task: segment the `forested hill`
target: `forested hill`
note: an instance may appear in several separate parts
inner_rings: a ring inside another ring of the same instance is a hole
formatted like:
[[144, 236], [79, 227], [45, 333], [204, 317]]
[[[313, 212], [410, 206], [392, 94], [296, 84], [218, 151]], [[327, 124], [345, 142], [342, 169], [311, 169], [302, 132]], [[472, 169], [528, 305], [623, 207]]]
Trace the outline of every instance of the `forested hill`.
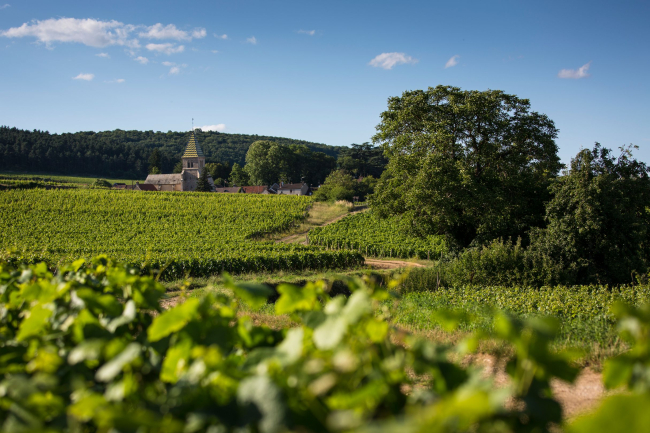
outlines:
[[[119, 130], [100, 132], [85, 132], [54, 134], [44, 131], [30, 131], [2, 126], [0, 130], [0, 170], [87, 175], [141, 179], [147, 174], [149, 156], [156, 147], [162, 152], [162, 173], [171, 173], [175, 164], [179, 161], [189, 138], [189, 132], [177, 132], [129, 131]], [[258, 140], [270, 140], [283, 144], [296, 144], [308, 146], [312, 151], [321, 152], [336, 158], [342, 147], [336, 147], [323, 144], [278, 137], [214, 132], [203, 132], [196, 130], [196, 136], [206, 156], [206, 162], [224, 162], [244, 164], [245, 155], [251, 143]]]

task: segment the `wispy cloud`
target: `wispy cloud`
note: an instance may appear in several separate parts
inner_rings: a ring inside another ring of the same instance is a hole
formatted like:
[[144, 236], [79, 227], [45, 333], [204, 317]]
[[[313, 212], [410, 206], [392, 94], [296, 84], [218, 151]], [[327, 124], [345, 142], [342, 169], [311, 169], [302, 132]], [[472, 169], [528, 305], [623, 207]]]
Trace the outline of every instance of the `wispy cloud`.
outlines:
[[205, 132], [208, 131], [212, 131], [221, 132], [225, 130], [226, 126], [225, 124], [217, 124], [215, 125], [209, 125], [200, 127], [201, 130]]
[[104, 52], [96, 54], [97, 57], [108, 58], [110, 58], [110, 55], [106, 53], [102, 53]]
[[185, 48], [183, 44], [178, 46], [172, 43], [165, 43], [157, 44], [151, 43], [146, 45], [146, 48], [150, 51], [160, 52], [169, 55], [171, 54], [183, 52]]
[[316, 31], [314, 30], [298, 30], [297, 33], [306, 34], [310, 36], [312, 36], [314, 35]]
[[456, 66], [458, 64], [458, 60], [460, 57], [460, 55], [454, 55], [446, 62], [445, 67], [446, 68], [448, 68]]
[[1, 6], [0, 5], [0, 10], [5, 9], [11, 7], [11, 5], [9, 4], [5, 4]]
[[173, 62], [165, 61], [161, 63], [163, 64], [162, 65], [169, 67], [170, 67], [169, 74], [172, 75], [176, 75], [180, 73], [181, 72], [181, 68], [183, 68], [187, 67], [187, 64], [177, 64]]
[[0, 32], [0, 35], [9, 38], [34, 37], [40, 42], [45, 44], [49, 47], [53, 42], [72, 42], [81, 43], [88, 46], [100, 48], [112, 45], [123, 45], [134, 47], [139, 47], [137, 39], [130, 39], [129, 35], [136, 27], [116, 21], [102, 21], [91, 19], [59, 18], [61, 19], [34, 20], [29, 23]]
[[252, 37], [246, 39], [246, 42], [251, 44], [255, 45], [257, 44], [257, 40], [254, 36], [250, 36]]
[[103, 81], [106, 83], [116, 83], [121, 84], [125, 82], [126, 80], [121, 78], [119, 79], [118, 79], [107, 81]]
[[219, 52], [218, 50], [212, 50], [211, 52], [215, 54]]
[[591, 75], [587, 72], [589, 70], [591, 63], [591, 61], [577, 69], [563, 69], [559, 71], [558, 76], [559, 78], [568, 79], [578, 79], [585, 78]]
[[141, 56], [139, 56], [134, 59], [134, 60], [144, 65], [148, 64], [149, 63], [149, 59], [145, 57]]
[[185, 31], [178, 29], [174, 24], [170, 24], [163, 26], [160, 22], [152, 26], [146, 27], [145, 31], [139, 32], [139, 37], [150, 39], [171, 39], [181, 41], [189, 41], [194, 38], [199, 39], [205, 37], [207, 33], [204, 28], [197, 28], [190, 32]]
[[395, 65], [402, 64], [414, 64], [419, 61], [404, 53], [392, 52], [390, 53], [383, 53], [377, 56], [370, 61], [369, 64], [374, 67], [380, 67], [384, 69], [388, 70], [392, 69]]
[[[165, 25], [158, 23], [151, 26], [127, 24], [115, 20], [105, 21], [93, 19], [59, 18], [52, 18], [44, 20], [34, 20], [25, 23], [18, 27], [14, 27], [0, 32], [0, 36], [12, 38], [34, 37], [39, 42], [44, 43], [49, 49], [54, 42], [67, 42], [80, 43], [92, 47], [101, 48], [112, 45], [126, 46], [134, 50], [140, 48], [138, 37], [148, 39], [186, 41], [203, 38], [208, 34], [205, 28], [196, 28], [190, 31], [179, 30], [174, 24]], [[173, 44], [167, 44], [170, 45], [159, 50], [165, 52], [171, 49], [178, 53], [183, 50], [183, 46], [168, 48]], [[166, 44], [148, 44], [155, 47]]]
[[82, 80], [89, 81], [93, 80], [94, 76], [94, 74], [88, 73], [81, 73], [75, 77], [72, 78], [75, 80]]
[[214, 33], [216, 34], [213, 34], [215, 38], [221, 39], [224, 40], [230, 39], [229, 38], [227, 34], [223, 34], [221, 35]]

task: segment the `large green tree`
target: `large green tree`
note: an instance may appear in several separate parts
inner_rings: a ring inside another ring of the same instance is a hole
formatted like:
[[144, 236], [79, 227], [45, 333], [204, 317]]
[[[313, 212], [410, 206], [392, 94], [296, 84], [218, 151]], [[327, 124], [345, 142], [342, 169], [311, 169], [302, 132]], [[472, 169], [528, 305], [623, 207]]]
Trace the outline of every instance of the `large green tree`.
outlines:
[[530, 110], [530, 101], [497, 90], [479, 91], [464, 91], [457, 87], [438, 86], [430, 89], [404, 92], [402, 96], [389, 98], [387, 111], [383, 112], [373, 141], [381, 145], [389, 162], [372, 199], [372, 204], [381, 215], [404, 214], [405, 229], [420, 234], [445, 234], [453, 245], [465, 246], [475, 242], [485, 242], [496, 237], [522, 235], [530, 227], [543, 223], [544, 203], [548, 198], [548, 186], [561, 167], [555, 141], [558, 131], [548, 116]]
[[252, 143], [246, 155], [246, 164], [245, 169], [249, 176], [251, 184], [256, 185], [269, 185], [280, 180], [286, 176], [289, 166], [289, 161], [292, 155], [289, 148], [272, 141], [267, 141], [261, 140]]
[[537, 263], [535, 268], [547, 272], [543, 277], [544, 283], [585, 284], [595, 283], [608, 284], [620, 284], [634, 282], [637, 276], [647, 273], [650, 262], [650, 180], [648, 167], [632, 157], [632, 147], [622, 147], [620, 156], [614, 157], [611, 151], [596, 143], [593, 149], [583, 149], [572, 159], [570, 170], [552, 185], [553, 199], [548, 203], [546, 213], [547, 227], [533, 232], [530, 253]]

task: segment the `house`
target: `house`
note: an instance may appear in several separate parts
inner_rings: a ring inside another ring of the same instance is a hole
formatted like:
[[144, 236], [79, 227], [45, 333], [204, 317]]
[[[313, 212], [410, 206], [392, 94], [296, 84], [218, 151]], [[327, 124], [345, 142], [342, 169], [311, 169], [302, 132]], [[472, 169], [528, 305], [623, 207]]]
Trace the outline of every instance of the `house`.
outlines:
[[133, 190], [144, 191], [158, 191], [158, 189], [155, 185], [149, 184], [140, 184], [139, 182], [135, 182], [137, 183], [133, 186]]
[[305, 183], [287, 184], [281, 183], [276, 191], [277, 194], [294, 195], [309, 195], [310, 191], [309, 185]]
[[[189, 141], [182, 158], [182, 172], [173, 174], [151, 174], [146, 177], [145, 184], [154, 185], [157, 190], [162, 191], [195, 191], [197, 187], [197, 183], [205, 164], [205, 157], [195, 137], [194, 131], [191, 131]], [[210, 175], [208, 181], [214, 191], [214, 183]]]
[[276, 190], [280, 185], [274, 184], [270, 186], [265, 185], [259, 186], [244, 186], [240, 188], [242, 188], [242, 192], [252, 194], [276, 194]]

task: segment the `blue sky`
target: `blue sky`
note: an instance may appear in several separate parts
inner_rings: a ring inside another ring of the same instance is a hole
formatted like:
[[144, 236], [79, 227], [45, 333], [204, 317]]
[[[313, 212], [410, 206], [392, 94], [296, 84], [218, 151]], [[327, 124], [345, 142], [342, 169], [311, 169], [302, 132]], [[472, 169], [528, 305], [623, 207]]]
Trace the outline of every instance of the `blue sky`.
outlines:
[[650, 163], [650, 2], [505, 1], [401, 2], [363, 1], [227, 1], [193, 2], [167, 1], [28, 1], [0, 0], [0, 124], [56, 132], [123, 129], [174, 131], [190, 130], [192, 117], [197, 127], [208, 126], [225, 132], [281, 136], [338, 145], [370, 141], [388, 98], [406, 91], [444, 84], [469, 89], [498, 89], [530, 100], [534, 110], [549, 115], [559, 129], [560, 156], [566, 163], [582, 147], [590, 147], [595, 140], [612, 149], [630, 143], [640, 146], [635, 156]]

